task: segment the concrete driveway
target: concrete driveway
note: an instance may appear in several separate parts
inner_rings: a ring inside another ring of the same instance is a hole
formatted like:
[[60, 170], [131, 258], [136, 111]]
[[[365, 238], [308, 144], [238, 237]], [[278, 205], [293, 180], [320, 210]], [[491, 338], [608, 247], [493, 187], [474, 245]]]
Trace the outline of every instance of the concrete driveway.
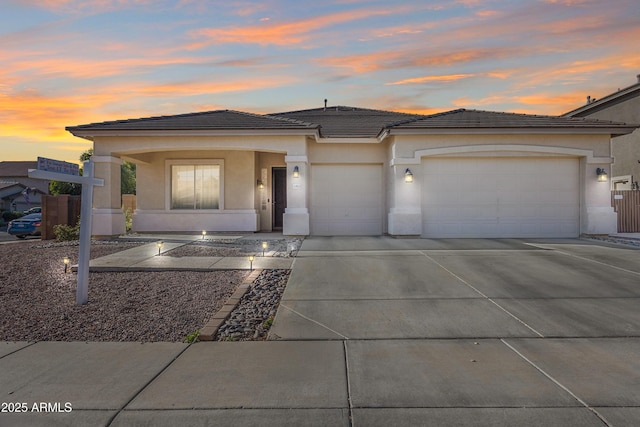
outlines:
[[640, 250], [582, 240], [440, 240], [376, 238], [312, 238], [305, 241], [297, 259], [269, 338], [273, 340], [340, 340], [344, 343], [345, 361], [354, 425], [415, 425], [427, 420], [439, 425], [507, 425], [640, 425]]

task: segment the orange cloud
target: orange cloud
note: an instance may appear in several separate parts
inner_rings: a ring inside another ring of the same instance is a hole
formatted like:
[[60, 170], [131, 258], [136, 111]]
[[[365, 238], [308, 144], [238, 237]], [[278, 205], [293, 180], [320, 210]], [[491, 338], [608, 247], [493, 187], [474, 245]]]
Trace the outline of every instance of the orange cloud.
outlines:
[[[73, 140], [65, 130], [66, 126], [107, 120], [122, 119], [124, 115], [131, 117], [160, 114], [158, 105], [163, 105], [166, 112], [173, 113], [174, 109], [171, 104], [153, 103], [153, 99], [171, 99], [173, 103], [182, 98], [188, 99], [200, 95], [246, 91], [252, 91], [290, 84], [294, 79], [282, 77], [265, 80], [250, 79], [225, 82], [211, 82], [191, 81], [169, 84], [146, 84], [138, 82], [104, 85], [98, 90], [87, 93], [87, 89], [66, 95], [47, 95], [31, 90], [19, 92], [0, 92], [0, 105], [4, 105], [0, 112], [0, 137], [9, 139], [36, 140], [52, 143]], [[112, 107], [116, 105], [126, 105], [129, 100], [141, 100], [145, 104], [153, 105], [147, 110], [129, 108], [126, 112]], [[187, 108], [193, 108], [190, 102]]]
[[513, 105], [508, 111], [528, 114], [559, 115], [579, 107], [585, 100], [581, 92], [576, 91], [560, 93], [556, 93], [544, 91], [534, 93], [522, 95], [494, 95], [478, 99], [473, 99], [466, 97], [456, 99], [452, 101], [452, 104], [459, 108], [473, 108], [493, 110], [504, 110], [504, 105]]
[[434, 82], [451, 82], [472, 77], [476, 74], [453, 74], [451, 75], [427, 76], [423, 77], [406, 79], [386, 84], [387, 85], [399, 85], [414, 84]]
[[77, 58], [55, 58], [26, 59], [13, 61], [5, 71], [17, 74], [25, 72], [35, 73], [40, 77], [58, 76], [74, 78], [95, 78], [119, 75], [136, 74], [148, 69], [161, 66], [174, 65], [202, 64], [211, 62], [211, 58], [189, 57], [179, 57], [147, 58], [141, 57], [118, 59], [101, 59], [89, 60]]
[[376, 16], [390, 14], [391, 10], [362, 10], [342, 12], [281, 24], [272, 23], [268, 20], [264, 25], [227, 28], [209, 28], [192, 31], [192, 36], [205, 39], [188, 46], [192, 49], [197, 49], [210, 44], [225, 43], [243, 43], [265, 45], [284, 45], [299, 44], [309, 39], [312, 32], [335, 25]]
[[321, 66], [328, 66], [338, 68], [347, 68], [356, 73], [364, 73], [384, 69], [392, 69], [416, 67], [448, 66], [467, 63], [478, 60], [485, 60], [502, 58], [517, 55], [521, 50], [514, 47], [507, 47], [503, 48], [480, 48], [476, 49], [470, 48], [456, 50], [436, 51], [427, 53], [421, 50], [411, 49], [403, 51], [399, 50], [379, 51], [373, 53], [318, 59], [314, 62]]

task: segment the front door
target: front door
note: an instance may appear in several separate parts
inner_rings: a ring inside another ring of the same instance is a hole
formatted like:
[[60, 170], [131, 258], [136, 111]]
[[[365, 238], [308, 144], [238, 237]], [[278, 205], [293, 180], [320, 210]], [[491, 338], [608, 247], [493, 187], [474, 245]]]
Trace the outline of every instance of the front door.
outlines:
[[273, 230], [283, 230], [283, 217], [287, 204], [286, 168], [287, 167], [272, 167], [273, 201]]

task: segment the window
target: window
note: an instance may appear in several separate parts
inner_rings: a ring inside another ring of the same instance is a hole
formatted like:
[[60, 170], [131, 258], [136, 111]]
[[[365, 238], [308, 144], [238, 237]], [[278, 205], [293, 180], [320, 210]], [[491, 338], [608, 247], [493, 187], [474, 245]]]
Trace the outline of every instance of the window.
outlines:
[[217, 162], [208, 163], [192, 162], [191, 163], [174, 161], [169, 165], [170, 169], [171, 188], [170, 195], [170, 205], [171, 209], [186, 209], [190, 210], [207, 209], [221, 209], [220, 193], [221, 185], [221, 165]]

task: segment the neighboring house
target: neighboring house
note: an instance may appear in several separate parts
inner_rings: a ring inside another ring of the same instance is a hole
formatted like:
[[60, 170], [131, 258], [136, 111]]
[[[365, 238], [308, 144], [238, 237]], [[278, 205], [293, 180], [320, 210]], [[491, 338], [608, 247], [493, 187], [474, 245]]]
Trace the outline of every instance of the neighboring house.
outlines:
[[28, 169], [37, 169], [37, 161], [2, 161], [0, 164], [0, 208], [7, 210], [23, 211], [36, 206], [41, 206], [41, 196], [48, 194], [49, 181], [40, 179], [28, 178]]
[[598, 182], [596, 170], [611, 167], [610, 137], [632, 132], [634, 128], [624, 124], [585, 119], [477, 111], [462, 109], [426, 116], [340, 106], [266, 115], [259, 115], [227, 110], [99, 123], [67, 127], [73, 135], [94, 141], [95, 176], [105, 180], [105, 187], [95, 187], [93, 235], [115, 235], [126, 231], [120, 196], [120, 165], [123, 159], [137, 164], [137, 208], [133, 215], [133, 230], [142, 232], [179, 231], [259, 231], [282, 230], [285, 235], [380, 235], [440, 237], [565, 237], [616, 232], [616, 216], [610, 204], [609, 185]]
[[[638, 83], [598, 99], [587, 98], [587, 104], [563, 115], [565, 117], [582, 117], [603, 120], [608, 120], [629, 123], [640, 124], [640, 75], [637, 75]], [[638, 185], [640, 178], [640, 127], [632, 133], [612, 138], [612, 155], [613, 159], [611, 177], [611, 189], [618, 190], [640, 189]]]

